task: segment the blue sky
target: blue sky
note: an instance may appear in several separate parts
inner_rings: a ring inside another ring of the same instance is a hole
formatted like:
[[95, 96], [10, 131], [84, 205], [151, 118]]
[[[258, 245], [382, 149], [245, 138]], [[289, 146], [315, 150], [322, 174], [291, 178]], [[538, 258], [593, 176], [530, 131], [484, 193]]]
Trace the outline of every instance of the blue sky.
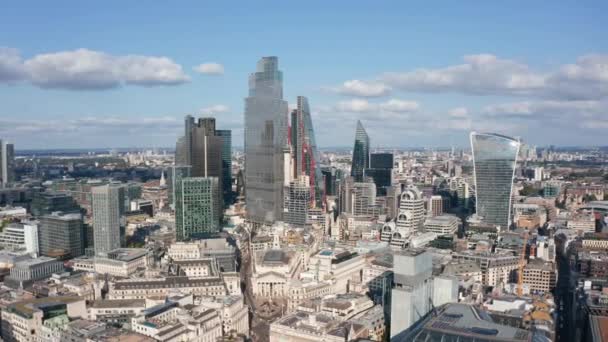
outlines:
[[[309, 96], [320, 146], [351, 146], [357, 118], [362, 120], [369, 133], [374, 147], [467, 145], [469, 130], [493, 131], [518, 136], [535, 145], [605, 145], [608, 126], [608, 3], [604, 1], [471, 2], [338, 1], [194, 2], [131, 2], [21, 1], [2, 5], [0, 9], [0, 136], [15, 142], [18, 148], [172, 146], [182, 127], [182, 119], [185, 114], [217, 116], [219, 126], [234, 129], [234, 145], [242, 145], [243, 99], [247, 93], [247, 78], [260, 56], [277, 55], [284, 75], [285, 99], [293, 104], [297, 95]], [[220, 64], [224, 73], [199, 73], [193, 68], [206, 63]]]

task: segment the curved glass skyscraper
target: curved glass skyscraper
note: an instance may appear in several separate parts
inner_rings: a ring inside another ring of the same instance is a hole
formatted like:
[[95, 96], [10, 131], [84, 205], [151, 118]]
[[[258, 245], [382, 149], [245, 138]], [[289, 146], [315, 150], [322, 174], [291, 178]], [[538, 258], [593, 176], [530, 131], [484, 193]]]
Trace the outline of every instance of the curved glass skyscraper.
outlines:
[[369, 168], [370, 140], [361, 122], [357, 120], [357, 126], [356, 130], [351, 169], [351, 175], [355, 180], [357, 182], [363, 182], [364, 169]]
[[251, 222], [259, 224], [270, 223], [281, 219], [283, 198], [282, 192], [283, 182], [283, 149], [287, 144], [287, 124], [288, 104], [283, 99], [283, 77], [282, 72], [278, 70], [278, 57], [264, 57], [258, 62], [256, 72], [251, 74], [249, 78], [249, 95], [245, 100], [245, 177], [247, 217]]
[[515, 168], [520, 145], [518, 140], [505, 136], [497, 134], [472, 132], [470, 137], [474, 163], [474, 174], [476, 190], [476, 214], [481, 217], [484, 222], [500, 226], [504, 229], [508, 228], [510, 221], [511, 197]]

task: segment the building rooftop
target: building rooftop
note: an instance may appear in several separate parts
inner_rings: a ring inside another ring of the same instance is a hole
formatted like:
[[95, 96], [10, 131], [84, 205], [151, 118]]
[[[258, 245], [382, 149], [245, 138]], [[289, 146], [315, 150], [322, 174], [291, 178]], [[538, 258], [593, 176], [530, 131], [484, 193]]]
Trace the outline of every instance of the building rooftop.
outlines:
[[145, 299], [117, 300], [109, 300], [96, 300], [91, 302], [91, 307], [96, 308], [108, 308], [125, 307], [123, 308], [132, 307], [145, 307]]
[[411, 341], [426, 341], [430, 338], [432, 340], [459, 336], [474, 339], [493, 341], [531, 341], [532, 337], [531, 332], [525, 330], [499, 324], [495, 323], [489, 315], [485, 312], [481, 311], [470, 305], [462, 304], [448, 304], [438, 315], [429, 319], [423, 326], [421, 330], [415, 332]]

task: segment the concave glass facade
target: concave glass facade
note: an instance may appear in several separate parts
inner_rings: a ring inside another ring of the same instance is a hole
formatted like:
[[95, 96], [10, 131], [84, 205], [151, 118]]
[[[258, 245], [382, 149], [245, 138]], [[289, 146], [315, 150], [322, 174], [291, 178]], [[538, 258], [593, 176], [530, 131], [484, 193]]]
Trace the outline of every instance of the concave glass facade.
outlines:
[[473, 132], [470, 136], [474, 162], [474, 172], [476, 191], [476, 212], [484, 222], [500, 226], [504, 229], [508, 228], [510, 220], [511, 196], [515, 167], [520, 144], [518, 140], [505, 136], [494, 134]]

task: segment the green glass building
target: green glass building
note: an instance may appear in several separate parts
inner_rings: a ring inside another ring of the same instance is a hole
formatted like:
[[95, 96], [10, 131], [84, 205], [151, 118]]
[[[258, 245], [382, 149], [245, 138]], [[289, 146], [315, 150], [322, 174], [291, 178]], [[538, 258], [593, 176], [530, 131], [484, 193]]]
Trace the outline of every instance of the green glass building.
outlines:
[[176, 234], [177, 241], [183, 241], [191, 239], [192, 237], [202, 233], [211, 233], [220, 231], [219, 222], [218, 209], [222, 204], [218, 202], [219, 182], [218, 177], [189, 177], [180, 179], [175, 192]]

